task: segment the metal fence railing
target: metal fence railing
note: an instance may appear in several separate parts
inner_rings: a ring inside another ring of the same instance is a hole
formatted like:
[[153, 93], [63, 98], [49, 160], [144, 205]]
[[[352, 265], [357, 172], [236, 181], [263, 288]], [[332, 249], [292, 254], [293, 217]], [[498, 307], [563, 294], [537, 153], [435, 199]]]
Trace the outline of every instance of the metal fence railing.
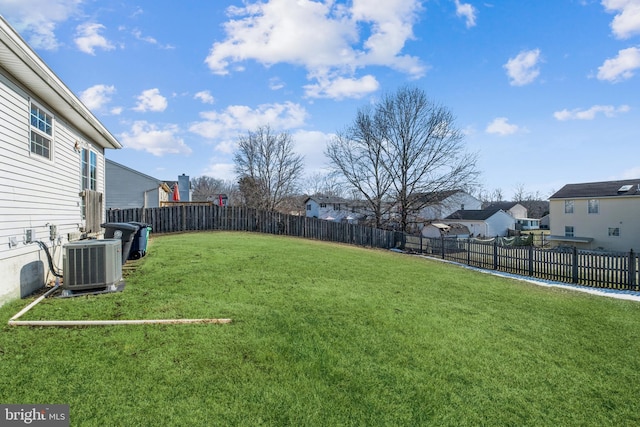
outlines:
[[640, 271], [638, 254], [632, 250], [628, 252], [611, 252], [579, 250], [575, 247], [556, 249], [539, 248], [532, 245], [522, 245], [510, 243], [508, 239], [497, 238], [485, 240], [474, 239], [430, 238], [418, 236], [409, 236], [404, 246], [412, 251], [480, 268], [502, 271], [520, 275], [601, 288], [618, 289], [640, 291]]

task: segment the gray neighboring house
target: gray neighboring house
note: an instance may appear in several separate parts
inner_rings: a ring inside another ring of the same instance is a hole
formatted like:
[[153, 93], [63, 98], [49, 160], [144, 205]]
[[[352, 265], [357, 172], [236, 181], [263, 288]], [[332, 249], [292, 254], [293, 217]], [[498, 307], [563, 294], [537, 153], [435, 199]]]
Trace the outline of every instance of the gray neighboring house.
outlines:
[[161, 202], [169, 200], [171, 191], [170, 187], [163, 181], [152, 177], [108, 159], [106, 159], [106, 201], [105, 206], [107, 210], [112, 209], [147, 208], [155, 208], [161, 206]]
[[50, 252], [55, 269], [62, 269], [62, 247], [66, 242], [86, 238], [99, 238], [104, 234], [100, 224], [104, 222], [105, 154], [106, 149], [120, 149], [121, 144], [0, 15], [0, 189], [0, 273], [0, 305], [12, 299], [26, 296], [53, 280], [44, 246]]
[[575, 246], [581, 249], [596, 249], [600, 248], [612, 251], [640, 251], [640, 178], [636, 179], [572, 184], [567, 184], [550, 197], [550, 235], [548, 239], [556, 245], [566, 245]]

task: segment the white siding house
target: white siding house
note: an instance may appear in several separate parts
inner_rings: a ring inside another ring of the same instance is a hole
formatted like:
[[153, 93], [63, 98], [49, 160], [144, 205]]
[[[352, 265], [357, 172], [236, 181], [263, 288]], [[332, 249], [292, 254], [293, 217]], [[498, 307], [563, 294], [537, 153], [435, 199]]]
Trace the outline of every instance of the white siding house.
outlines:
[[168, 202], [171, 189], [164, 181], [157, 179], [125, 166], [110, 160], [106, 158], [106, 189], [105, 193], [106, 201], [106, 209], [151, 208], [161, 207], [161, 202]]
[[304, 201], [306, 209], [306, 216], [335, 222], [346, 221], [356, 221], [356, 215], [349, 206], [347, 200], [339, 197], [319, 196], [313, 196], [308, 198]]
[[99, 225], [104, 219], [103, 201], [105, 172], [104, 150], [122, 148], [115, 138], [48, 67], [5, 20], [0, 16], [0, 269], [2, 276], [0, 283], [0, 304], [15, 298], [26, 296], [44, 285], [51, 277], [45, 252], [34, 241], [41, 241], [53, 254], [56, 267], [61, 268], [62, 243], [87, 236], [98, 237], [102, 231]]
[[509, 214], [500, 209], [486, 209], [484, 210], [460, 210], [445, 218], [445, 223], [454, 222], [466, 226], [469, 232], [472, 237], [494, 237], [498, 236], [502, 237], [508, 235], [508, 230], [515, 230], [515, 219]]
[[612, 251], [640, 251], [640, 183], [640, 179], [574, 184], [566, 185], [550, 197], [550, 234], [549, 239], [556, 245], [575, 246], [582, 249], [596, 249], [600, 248]]
[[416, 221], [426, 221], [446, 218], [450, 215], [459, 210], [477, 210], [481, 209], [482, 202], [473, 196], [461, 190], [446, 191], [421, 194], [415, 197], [421, 198], [421, 202], [427, 205], [419, 211], [416, 216]]

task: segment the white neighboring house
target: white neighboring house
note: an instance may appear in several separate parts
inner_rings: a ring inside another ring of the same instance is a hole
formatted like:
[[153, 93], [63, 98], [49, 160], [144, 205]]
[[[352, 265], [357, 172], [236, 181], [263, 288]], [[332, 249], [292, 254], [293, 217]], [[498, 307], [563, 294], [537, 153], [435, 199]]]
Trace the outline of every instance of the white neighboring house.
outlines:
[[473, 210], [461, 210], [457, 211], [445, 218], [444, 222], [449, 223], [456, 223], [461, 224], [467, 227], [471, 237], [487, 237], [489, 238], [498, 236], [502, 237], [508, 235], [508, 230], [514, 230], [516, 221], [511, 215], [500, 209], [494, 208], [495, 209]]
[[156, 208], [161, 206], [161, 202], [167, 202], [171, 193], [171, 188], [163, 181], [152, 177], [108, 159], [106, 159], [105, 165], [106, 169], [105, 176], [105, 206], [107, 210], [112, 209], [147, 208]]
[[427, 193], [423, 193], [416, 196], [422, 199], [422, 202], [428, 204], [416, 214], [416, 221], [427, 221], [445, 218], [459, 210], [480, 210], [482, 203], [479, 199], [461, 190], [453, 190], [449, 191], [444, 191]]
[[487, 206], [486, 209], [493, 209], [498, 208], [508, 213], [516, 219], [516, 229], [521, 230], [536, 230], [540, 228], [540, 219], [532, 218], [528, 218], [528, 209], [518, 202], [494, 202]]
[[550, 197], [550, 240], [556, 245], [569, 245], [584, 249], [594, 249], [601, 248], [613, 251], [640, 251], [640, 178], [638, 179], [574, 184], [567, 184]]
[[62, 243], [84, 237], [100, 237], [103, 231], [100, 225], [104, 220], [105, 162], [104, 149], [117, 149], [122, 147], [117, 140], [38, 56], [9, 24], [0, 15], [0, 189], [0, 269], [2, 276], [0, 283], [0, 305], [9, 300], [28, 295], [41, 287], [52, 278], [45, 251], [34, 241], [39, 241], [51, 250], [56, 268], [62, 268]]
[[359, 215], [350, 208], [347, 200], [339, 197], [331, 196], [312, 196], [307, 198], [304, 202], [306, 209], [306, 216], [336, 222], [346, 221], [352, 223], [357, 222]]

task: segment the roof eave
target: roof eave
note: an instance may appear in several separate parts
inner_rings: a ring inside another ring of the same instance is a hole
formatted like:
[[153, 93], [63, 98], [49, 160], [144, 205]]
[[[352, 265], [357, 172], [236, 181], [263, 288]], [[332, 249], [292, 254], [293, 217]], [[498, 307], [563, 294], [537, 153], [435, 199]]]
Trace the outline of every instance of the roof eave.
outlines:
[[0, 58], [3, 68], [12, 75], [14, 79], [34, 93], [41, 101], [46, 103], [62, 117], [83, 133], [94, 142], [104, 148], [122, 149], [121, 144], [55, 74], [29, 46], [15, 30], [0, 15]]

